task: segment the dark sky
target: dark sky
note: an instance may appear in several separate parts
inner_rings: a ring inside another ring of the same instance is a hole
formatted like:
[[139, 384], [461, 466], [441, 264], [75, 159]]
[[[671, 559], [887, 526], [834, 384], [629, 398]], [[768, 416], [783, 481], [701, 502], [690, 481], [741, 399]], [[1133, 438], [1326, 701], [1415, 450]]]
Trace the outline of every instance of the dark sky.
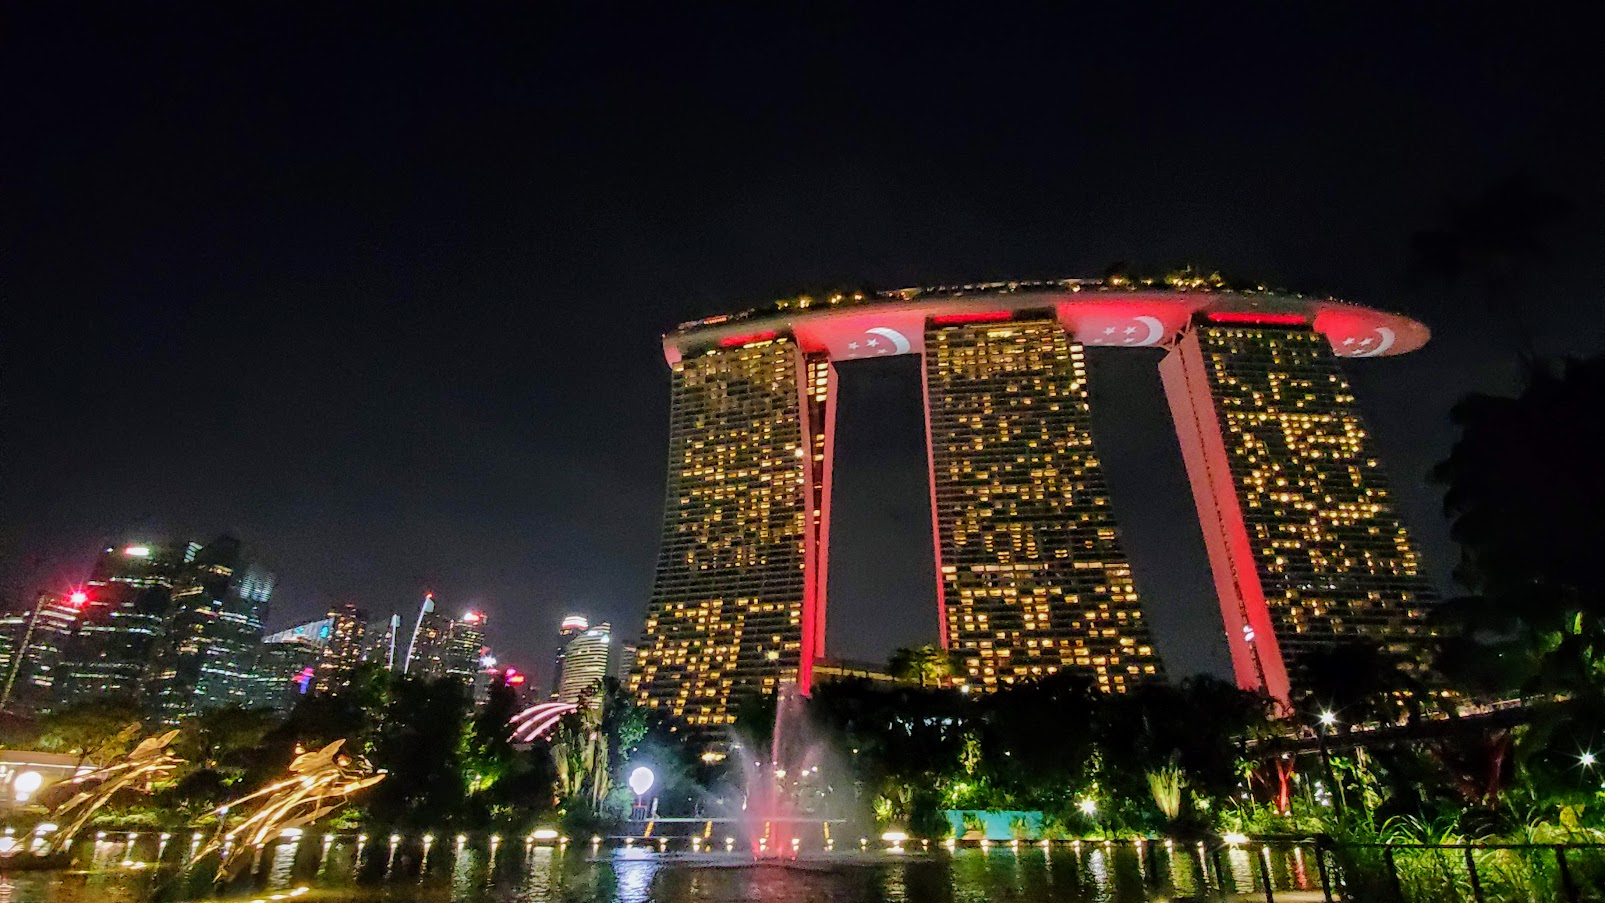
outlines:
[[[271, 621], [279, 626], [350, 598], [381, 614], [433, 589], [448, 607], [483, 605], [504, 656], [544, 668], [558, 617], [571, 608], [638, 628], [651, 580], [661, 508], [668, 382], [658, 336], [675, 322], [810, 288], [1095, 274], [1117, 259], [1159, 267], [1188, 261], [1416, 314], [1437, 332], [1423, 352], [1349, 368], [1410, 521], [1440, 579], [1453, 555], [1426, 472], [1453, 439], [1446, 411], [1462, 392], [1510, 386], [1514, 342], [1470, 293], [1411, 293], [1402, 279], [1409, 234], [1434, 223], [1448, 203], [1519, 171], [1572, 198], [1579, 214], [1522, 290], [1542, 351], [1580, 353], [1605, 346], [1601, 70], [1593, 31], [1526, 4], [1481, 19], [1454, 6], [1303, 4], [1276, 14], [1208, 4], [1056, 18], [934, 5], [879, 13], [848, 7], [782, 11], [531, 3], [516, 11], [215, 4], [183, 14], [104, 4], [92, 14], [11, 9], [4, 31], [0, 188], [5, 319], [0, 378], [0, 588], [13, 599], [81, 578], [102, 543], [163, 533], [236, 533], [282, 576]], [[845, 376], [830, 645], [840, 655], [879, 658], [896, 645], [935, 639], [916, 366], [900, 361], [850, 365]], [[1092, 353], [1097, 432], [1141, 590], [1172, 671], [1224, 670], [1226, 659], [1197, 527], [1155, 373], [1157, 355]]]

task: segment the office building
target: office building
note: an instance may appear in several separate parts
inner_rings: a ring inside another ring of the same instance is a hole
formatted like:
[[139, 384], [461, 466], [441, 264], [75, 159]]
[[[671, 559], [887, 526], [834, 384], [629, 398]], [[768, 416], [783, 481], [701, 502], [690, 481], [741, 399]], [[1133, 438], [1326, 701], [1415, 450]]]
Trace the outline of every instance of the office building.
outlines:
[[274, 586], [274, 576], [246, 560], [239, 540], [222, 536], [195, 551], [172, 583], [165, 629], [154, 650], [143, 693], [146, 706], [158, 719], [170, 723], [195, 712], [230, 706], [247, 706], [256, 698], [257, 662], [263, 638], [263, 623]]
[[88, 594], [82, 590], [65, 593], [42, 592], [37, 595], [32, 608], [0, 618], [0, 679], [4, 682], [0, 694], [0, 711], [35, 714], [50, 707], [64, 649], [76, 632], [81, 612], [88, 601]]
[[137, 701], [143, 699], [146, 675], [165, 636], [171, 613], [171, 593], [176, 579], [201, 548], [199, 543], [163, 544], [135, 543], [103, 550], [83, 588], [87, 596], [75, 634], [67, 641], [54, 694], [58, 704], [99, 697], [114, 697]]
[[487, 618], [483, 612], [469, 610], [449, 624], [444, 657], [444, 671], [447, 676], [458, 679], [471, 686], [477, 683], [485, 667], [483, 661], [487, 655], [486, 642]]
[[577, 703], [608, 675], [612, 652], [611, 626], [605, 622], [574, 633], [565, 646], [561, 670], [555, 680], [557, 689], [553, 697], [557, 702]]
[[320, 652], [314, 689], [320, 693], [336, 692], [349, 687], [351, 674], [364, 660], [367, 623], [367, 613], [353, 604], [345, 603], [330, 610], [326, 619], [328, 627]]

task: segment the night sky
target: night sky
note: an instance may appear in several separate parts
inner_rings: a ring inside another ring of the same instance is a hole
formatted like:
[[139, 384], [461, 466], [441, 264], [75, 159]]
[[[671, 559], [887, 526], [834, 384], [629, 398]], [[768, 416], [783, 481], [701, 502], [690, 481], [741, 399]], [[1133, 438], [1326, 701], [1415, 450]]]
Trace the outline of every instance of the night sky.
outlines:
[[[1326, 292], [1418, 316], [1436, 332], [1423, 352], [1348, 367], [1407, 517], [1445, 591], [1454, 552], [1426, 473], [1453, 441], [1447, 410], [1467, 390], [1511, 387], [1516, 343], [1472, 289], [1415, 291], [1403, 279], [1410, 234], [1436, 224], [1448, 204], [1520, 172], [1572, 200], [1578, 211], [1518, 293], [1544, 353], [1584, 353], [1605, 347], [1605, 120], [1597, 33], [1526, 5], [1467, 19], [1457, 5], [1305, 6], [1271, 15], [1209, 4], [1054, 19], [930, 6], [876, 14], [850, 7], [770, 11], [527, 4], [517, 11], [421, 12], [411, 6], [213, 5], [182, 14], [103, 4], [93, 15], [13, 9], [4, 31], [0, 291], [6, 313], [0, 376], [0, 590], [8, 602], [82, 579], [98, 548], [121, 539], [234, 532], [280, 575], [270, 627], [317, 615], [334, 600], [411, 613], [428, 588], [450, 609], [483, 606], [502, 656], [545, 671], [560, 615], [572, 609], [638, 629], [651, 585], [663, 492], [668, 386], [659, 335], [677, 322], [811, 289], [1099, 274], [1115, 260], [1158, 269], [1190, 261], [1305, 292]], [[936, 636], [916, 360], [845, 365], [829, 639], [833, 654], [869, 659]], [[1151, 353], [1091, 351], [1096, 432], [1140, 589], [1171, 672], [1226, 671], [1227, 659], [1193, 508]]]

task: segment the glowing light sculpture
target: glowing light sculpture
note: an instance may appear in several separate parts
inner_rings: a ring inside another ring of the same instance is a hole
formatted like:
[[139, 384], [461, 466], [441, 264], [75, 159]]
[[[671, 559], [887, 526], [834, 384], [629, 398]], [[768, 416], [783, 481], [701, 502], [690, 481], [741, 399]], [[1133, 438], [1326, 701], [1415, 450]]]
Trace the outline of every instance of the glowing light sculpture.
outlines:
[[577, 704], [557, 702], [546, 702], [528, 708], [514, 716], [511, 721], [513, 728], [513, 742], [518, 743], [530, 743], [544, 735], [557, 725], [563, 716], [577, 710]]
[[74, 791], [50, 811], [49, 821], [62, 825], [42, 848], [41, 855], [48, 855], [66, 849], [76, 834], [84, 828], [97, 811], [115, 795], [125, 790], [148, 793], [156, 781], [168, 777], [183, 760], [170, 753], [167, 746], [180, 734], [177, 729], [144, 740], [125, 756], [100, 768], [75, 777], [46, 791], [52, 797], [65, 792]]
[[[191, 856], [190, 865], [195, 864], [215, 851], [221, 851], [222, 857], [215, 878], [220, 882], [233, 878], [264, 844], [288, 831], [307, 825], [343, 804], [353, 794], [376, 785], [386, 777], [383, 773], [374, 773], [368, 762], [339, 752], [346, 741], [341, 739], [315, 751], [298, 755], [290, 765], [287, 777], [221, 807], [218, 832]], [[232, 828], [227, 827], [227, 814], [255, 801], [249, 815]]]

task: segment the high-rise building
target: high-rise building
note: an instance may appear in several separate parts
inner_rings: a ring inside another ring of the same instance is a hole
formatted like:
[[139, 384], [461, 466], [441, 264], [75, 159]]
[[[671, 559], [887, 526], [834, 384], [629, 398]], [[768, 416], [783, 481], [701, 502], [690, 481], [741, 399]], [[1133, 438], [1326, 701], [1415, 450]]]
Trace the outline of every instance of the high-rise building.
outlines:
[[365, 626], [363, 645], [363, 661], [377, 663], [388, 671], [396, 671], [403, 662], [404, 650], [398, 650], [398, 638], [401, 634], [401, 618], [399, 614], [393, 613], [387, 620], [370, 622]]
[[[923, 354], [941, 643], [964, 658], [967, 682], [981, 691], [1073, 667], [1114, 693], [1161, 674], [1091, 436], [1085, 349], [1167, 349], [1179, 361], [1200, 317], [1214, 327], [1279, 320], [1297, 326], [1329, 357], [1372, 357], [1410, 352], [1428, 341], [1427, 329], [1406, 318], [1329, 299], [1311, 299], [1184, 273], [1160, 280], [1105, 279], [994, 283], [781, 299], [768, 307], [681, 324], [663, 339], [671, 374], [668, 477], [656, 578], [631, 686], [640, 702], [702, 728], [729, 723], [733, 698], [794, 685], [808, 693], [814, 661], [826, 656], [826, 595], [838, 363], [859, 359]], [[1188, 458], [1243, 684], [1285, 695], [1286, 680], [1243, 658], [1276, 636], [1268, 615], [1258, 618], [1255, 636], [1238, 629], [1255, 618], [1253, 594], [1239, 585], [1254, 565], [1271, 574], [1282, 545], [1260, 545], [1258, 565], [1246, 554], [1217, 555], [1227, 524], [1215, 499], [1239, 498], [1220, 468], [1202, 471]], [[1402, 650], [1426, 588], [1413, 580], [1414, 555], [1390, 538], [1388, 561], [1371, 549], [1365, 567], [1399, 576], [1392, 585], [1370, 584], [1346, 607], [1390, 626], [1375, 634]], [[1200, 371], [1200, 363], [1165, 365], [1183, 446], [1201, 442], [1188, 405], [1176, 406], [1171, 370]], [[1257, 368], [1267, 349], [1241, 341], [1217, 349], [1235, 367]], [[1332, 614], [1324, 601], [1299, 608], [1300, 628], [1281, 628], [1295, 645], [1310, 638], [1309, 619]], [[1331, 450], [1313, 448], [1279, 460], [1279, 466], [1321, 470]], [[1323, 545], [1322, 581], [1330, 582], [1330, 561], [1352, 559], [1360, 547], [1345, 541], [1341, 550]], [[1291, 541], [1298, 509], [1284, 508], [1269, 540]], [[1377, 505], [1383, 489], [1368, 465], [1362, 484], [1371, 494], [1342, 505]], [[1366, 536], [1397, 535], [1392, 513], [1378, 508]], [[1194, 408], [1232, 395], [1205, 386], [1182, 392]], [[1303, 414], [1266, 408], [1253, 416], [1256, 429]], [[1326, 643], [1358, 623], [1346, 613], [1323, 628]], [[1326, 402], [1353, 409], [1346, 387]], [[1253, 395], [1224, 404], [1261, 404]], [[1298, 597], [1327, 599], [1299, 587]]]
[[698, 727], [733, 722], [732, 697], [750, 693], [773, 693], [783, 684], [806, 683], [805, 663], [811, 666], [813, 625], [805, 622], [805, 608], [818, 573], [810, 569], [816, 550], [810, 408], [803, 400], [805, 360], [795, 341], [765, 332], [672, 363], [669, 469], [663, 533], [654, 587], [632, 686], [646, 706], [662, 709]]
[[300, 623], [264, 636], [263, 642], [272, 644], [295, 641], [309, 642], [321, 650], [328, 640], [333, 630], [334, 624], [332, 618], [327, 617], [316, 620]]
[[634, 669], [638, 653], [638, 645], [633, 643], [615, 643], [610, 644], [613, 651], [610, 660], [607, 676], [619, 682], [620, 686], [628, 686], [629, 677]]
[[1423, 619], [1435, 598], [1391, 498], [1383, 468], [1328, 337], [1317, 331], [1312, 320], [1294, 313], [1259, 315], [1201, 316], [1176, 343], [1161, 367], [1201, 518], [1238, 682], [1286, 700], [1299, 694], [1307, 655], [1348, 638], [1374, 643], [1408, 668], [1422, 662], [1430, 632]]
[[468, 611], [449, 625], [444, 658], [444, 671], [446, 675], [460, 680], [469, 685], [474, 685], [484, 669], [482, 661], [487, 654], [486, 645], [486, 634], [487, 620], [484, 612]]
[[1158, 664], [1119, 534], [1090, 430], [1090, 406], [1083, 349], [1071, 340], [1050, 309], [1036, 316], [932, 317], [925, 338], [925, 376], [939, 579], [939, 619], [947, 648], [961, 655], [969, 683], [986, 689], [1071, 668], [1086, 670], [1103, 690], [1119, 692], [1158, 673]]
[[4, 681], [0, 694], [0, 711], [32, 713], [49, 707], [62, 658], [63, 650], [76, 632], [82, 609], [88, 602], [88, 594], [82, 590], [65, 593], [40, 592], [32, 608], [0, 618], [0, 680]]
[[428, 593], [416, 621], [404, 666], [405, 674], [427, 680], [453, 678], [470, 687], [474, 685], [481, 669], [481, 659], [485, 654], [485, 635], [486, 617], [482, 612], [470, 611], [457, 620], [437, 611], [433, 595]]
[[560, 674], [556, 678], [556, 701], [577, 704], [585, 693], [599, 683], [608, 675], [612, 646], [610, 624], [603, 622], [573, 635], [566, 645]]
[[559, 640], [549, 680], [549, 698], [556, 700], [568, 644], [571, 638], [589, 628], [589, 621], [586, 616], [578, 614], [569, 614], [560, 622]]
[[196, 550], [174, 581], [171, 591], [169, 617], [146, 676], [144, 692], [147, 707], [162, 720], [172, 722], [187, 714], [208, 709], [249, 705], [256, 696], [257, 662], [263, 637], [263, 623], [275, 581], [272, 575], [245, 560], [240, 542], [232, 537], [222, 537]]
[[83, 589], [88, 597], [80, 616], [77, 632], [66, 642], [54, 697], [59, 704], [97, 697], [116, 697], [141, 700], [146, 674], [167, 631], [174, 582], [200, 549], [199, 543], [166, 545], [135, 543], [103, 551]]
[[404, 674], [425, 679], [436, 679], [446, 675], [446, 650], [451, 628], [451, 619], [436, 611], [433, 593], [427, 593], [415, 622], [402, 669]]
[[264, 707], [280, 712], [288, 712], [299, 698], [313, 693], [326, 637], [321, 635], [327, 625], [320, 621], [311, 623], [321, 626], [309, 632], [297, 632], [294, 628], [265, 637], [259, 651], [255, 667], [250, 707]]
[[336, 692], [349, 686], [352, 671], [364, 660], [367, 614], [355, 605], [347, 603], [332, 608], [327, 616], [328, 631], [321, 650], [314, 689], [320, 693]]

